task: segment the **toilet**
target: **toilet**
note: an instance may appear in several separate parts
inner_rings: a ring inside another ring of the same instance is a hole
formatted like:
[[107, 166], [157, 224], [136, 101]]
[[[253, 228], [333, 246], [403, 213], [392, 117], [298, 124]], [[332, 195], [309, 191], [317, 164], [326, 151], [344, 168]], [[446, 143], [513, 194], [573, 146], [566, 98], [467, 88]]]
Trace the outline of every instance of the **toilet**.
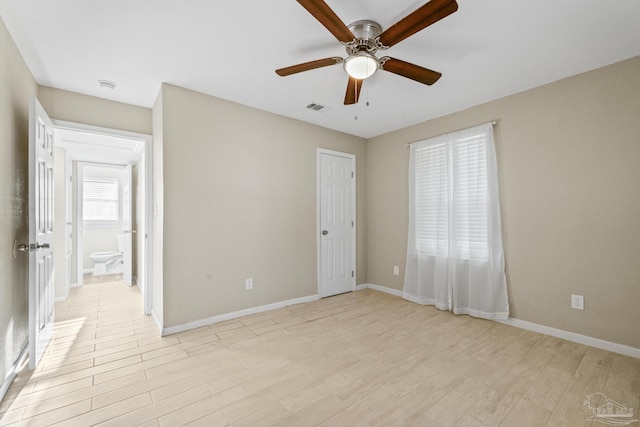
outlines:
[[101, 275], [113, 272], [114, 273], [119, 271], [115, 268], [122, 265], [124, 245], [124, 235], [117, 235], [116, 237], [119, 251], [101, 252], [97, 252], [90, 254], [89, 258], [94, 262], [93, 275]]

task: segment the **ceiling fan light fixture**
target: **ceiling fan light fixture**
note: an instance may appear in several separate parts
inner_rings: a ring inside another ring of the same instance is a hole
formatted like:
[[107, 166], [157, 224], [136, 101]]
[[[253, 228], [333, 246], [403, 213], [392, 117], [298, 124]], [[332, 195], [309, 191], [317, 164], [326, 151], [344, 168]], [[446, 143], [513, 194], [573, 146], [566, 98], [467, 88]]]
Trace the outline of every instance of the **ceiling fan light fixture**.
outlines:
[[344, 68], [348, 75], [355, 79], [362, 80], [368, 78], [376, 72], [379, 66], [377, 58], [365, 51], [360, 51], [355, 54], [348, 57], [344, 62]]

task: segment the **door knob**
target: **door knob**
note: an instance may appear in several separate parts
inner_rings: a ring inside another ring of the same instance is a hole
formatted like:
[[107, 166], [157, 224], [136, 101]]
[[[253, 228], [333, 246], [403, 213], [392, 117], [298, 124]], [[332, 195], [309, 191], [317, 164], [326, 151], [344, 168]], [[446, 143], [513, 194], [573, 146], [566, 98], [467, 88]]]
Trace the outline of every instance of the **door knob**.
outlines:
[[16, 239], [15, 241], [14, 239], [13, 246], [13, 254], [14, 258], [17, 258], [17, 251], [28, 252], [29, 252], [30, 248], [29, 244], [18, 244]]
[[327, 230], [323, 230], [322, 233], [322, 235], [327, 235], [328, 233], [328, 231]]
[[13, 250], [13, 256], [17, 258], [17, 251], [26, 252], [34, 251], [38, 249], [43, 248], [47, 249], [50, 248], [50, 244], [46, 243], [42, 244], [18, 244], [16, 239], [15, 241], [14, 239]]

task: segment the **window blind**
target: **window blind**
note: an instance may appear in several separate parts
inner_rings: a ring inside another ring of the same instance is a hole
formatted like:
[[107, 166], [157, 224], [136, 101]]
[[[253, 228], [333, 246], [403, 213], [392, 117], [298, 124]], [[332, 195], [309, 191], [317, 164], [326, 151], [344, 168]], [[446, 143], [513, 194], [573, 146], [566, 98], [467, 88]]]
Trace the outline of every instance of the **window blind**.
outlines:
[[437, 256], [448, 256], [448, 244], [449, 224], [442, 212], [447, 210], [447, 196], [449, 180], [447, 168], [448, 158], [448, 147], [446, 143], [441, 143], [416, 150], [415, 194], [416, 198], [415, 210], [416, 226], [416, 247], [425, 254]]
[[119, 212], [118, 181], [101, 178], [85, 178], [83, 181], [83, 221], [110, 222], [117, 222], [119, 219], [118, 210]]
[[415, 204], [416, 250], [425, 255], [483, 261], [488, 260], [488, 188], [487, 165], [487, 138], [485, 132], [463, 137], [438, 137], [434, 143], [417, 148], [415, 152]]

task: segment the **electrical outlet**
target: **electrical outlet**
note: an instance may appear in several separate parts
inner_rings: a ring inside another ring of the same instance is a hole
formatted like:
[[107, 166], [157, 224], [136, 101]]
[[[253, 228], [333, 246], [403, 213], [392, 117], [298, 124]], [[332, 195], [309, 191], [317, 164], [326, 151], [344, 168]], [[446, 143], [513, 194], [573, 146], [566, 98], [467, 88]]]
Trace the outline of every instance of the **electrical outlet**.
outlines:
[[250, 278], [246, 279], [246, 290], [250, 290], [253, 289], [253, 278]]
[[571, 306], [573, 309], [584, 310], [584, 298], [582, 295], [578, 295], [572, 294], [571, 297]]
[[393, 269], [393, 274], [397, 276], [399, 275], [399, 266], [394, 266]]

